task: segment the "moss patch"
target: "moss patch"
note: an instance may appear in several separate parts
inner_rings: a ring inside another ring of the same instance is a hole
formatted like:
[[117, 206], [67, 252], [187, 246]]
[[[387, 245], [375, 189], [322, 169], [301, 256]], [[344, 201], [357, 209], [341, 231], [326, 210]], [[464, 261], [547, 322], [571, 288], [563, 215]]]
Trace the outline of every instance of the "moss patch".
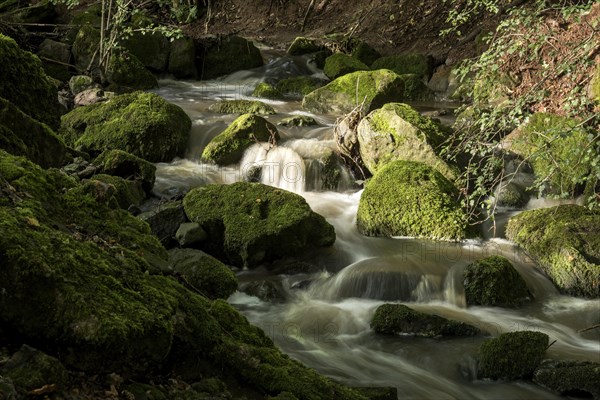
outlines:
[[206, 250], [233, 265], [252, 267], [266, 261], [292, 255], [300, 254], [310, 247], [331, 246], [335, 240], [334, 228], [321, 216], [313, 212], [302, 197], [293, 193], [261, 184], [240, 182], [230, 185], [212, 185], [195, 189], [188, 193], [184, 199], [185, 212], [191, 220], [200, 224], [208, 234], [210, 243]]
[[263, 118], [252, 114], [244, 114], [236, 119], [227, 129], [211, 140], [202, 153], [202, 159], [222, 165], [234, 164], [240, 161], [245, 150], [257, 141], [264, 142], [268, 142], [273, 134], [276, 141], [280, 138], [276, 127], [272, 124]]
[[117, 176], [127, 179], [134, 180], [140, 180], [145, 191], [149, 193], [152, 189], [155, 179], [156, 167], [151, 163], [145, 160], [121, 150], [109, 150], [104, 152], [93, 161], [93, 165], [97, 167], [99, 173]]
[[217, 113], [232, 114], [246, 114], [269, 115], [275, 114], [275, 110], [271, 106], [260, 101], [242, 100], [223, 100], [209, 106], [209, 111]]
[[191, 120], [181, 108], [169, 103], [160, 96], [150, 93], [135, 92], [114, 97], [106, 102], [78, 108], [62, 117], [62, 128], [59, 132], [66, 142], [72, 146], [81, 147], [93, 154], [99, 154], [106, 150], [122, 150], [152, 162], [169, 162], [176, 156], [182, 154], [185, 149], [191, 127]]
[[323, 85], [322, 81], [308, 76], [299, 76], [284, 79], [280, 81], [276, 84], [276, 90], [285, 95], [290, 96], [296, 96], [300, 97], [305, 96], [317, 89]]
[[117, 176], [103, 174], [93, 175], [92, 180], [99, 181], [114, 186], [115, 190], [115, 198], [120, 207], [126, 210], [132, 205], [139, 206], [145, 198], [146, 194], [142, 187], [141, 181], [127, 180]]
[[327, 58], [325, 61], [324, 72], [327, 77], [332, 80], [352, 72], [369, 70], [370, 68], [358, 59], [342, 53], [335, 53]]
[[148, 70], [144, 66], [136, 56], [125, 52], [112, 55], [106, 74], [107, 78], [110, 83], [109, 89], [116, 92], [124, 92], [138, 90], [145, 90], [158, 87], [158, 82], [155, 76]]
[[297, 56], [317, 52], [323, 48], [316, 39], [307, 38], [303, 37], [296, 37], [287, 50], [288, 55]]
[[357, 59], [363, 63], [368, 66], [373, 64], [375, 61], [381, 57], [380, 53], [367, 43], [361, 40], [353, 49], [351, 53], [351, 56]]
[[251, 42], [241, 37], [233, 35], [225, 36], [208, 36], [196, 41], [196, 60], [197, 76], [201, 79], [205, 80], [214, 78], [232, 73], [236, 71], [255, 68], [263, 65], [263, 61], [262, 56], [258, 48]]
[[589, 394], [595, 399], [600, 398], [600, 363], [580, 361], [563, 361], [545, 360], [534, 373], [533, 378], [534, 382], [560, 395], [567, 396], [580, 394]]
[[403, 55], [398, 55], [382, 57], [376, 60], [371, 66], [372, 69], [389, 69], [400, 75], [407, 74], [415, 74], [422, 78], [428, 79], [431, 75], [432, 71], [432, 65], [431, 61], [427, 56], [419, 54], [407, 54]]
[[360, 233], [371, 236], [410, 236], [441, 240], [460, 240], [470, 236], [467, 219], [457, 202], [458, 191], [454, 185], [436, 170], [422, 163], [406, 161], [394, 161], [382, 168], [368, 183], [361, 196], [357, 216], [357, 223]]
[[278, 91], [275, 87], [265, 82], [260, 82], [255, 88], [252, 94], [253, 97], [263, 98], [270, 99], [279, 99], [283, 97], [282, 93]]
[[152, 33], [144, 34], [141, 32], [135, 32], [125, 40], [123, 45], [128, 52], [136, 57], [140, 61], [142, 65], [156, 72], [166, 71], [170, 52], [170, 40], [161, 33]]
[[405, 89], [404, 94], [405, 100], [412, 101], [419, 101], [430, 100], [433, 98], [433, 94], [424, 81], [422, 77], [416, 74], [403, 74], [401, 76], [404, 82]]
[[596, 298], [600, 297], [600, 213], [591, 211], [585, 207], [574, 205], [564, 205], [550, 208], [526, 211], [510, 219], [506, 231], [507, 237], [522, 247], [533, 257], [562, 293], [578, 296]]
[[19, 351], [12, 356], [12, 357], [0, 370], [5, 377], [10, 378], [15, 386], [24, 393], [40, 388], [46, 385], [53, 384], [60, 390], [64, 390], [68, 379], [67, 369], [60, 363], [59, 360], [24, 344]]

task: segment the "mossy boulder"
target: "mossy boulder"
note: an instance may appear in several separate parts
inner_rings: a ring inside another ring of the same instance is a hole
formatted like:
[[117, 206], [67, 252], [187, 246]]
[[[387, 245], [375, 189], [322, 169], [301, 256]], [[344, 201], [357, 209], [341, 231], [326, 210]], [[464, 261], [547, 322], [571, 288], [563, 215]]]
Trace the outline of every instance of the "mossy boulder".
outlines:
[[246, 114], [269, 115], [275, 114], [275, 110], [269, 105], [257, 100], [222, 100], [209, 106], [209, 111], [217, 113], [232, 114]]
[[258, 141], [263, 142], [268, 142], [273, 137], [277, 140], [280, 138], [276, 127], [265, 119], [259, 116], [252, 114], [244, 114], [239, 117], [227, 128], [209, 142], [202, 154], [202, 159], [222, 165], [234, 164], [240, 161], [246, 149]]
[[155, 208], [137, 215], [137, 217], [148, 224], [152, 232], [161, 242], [166, 248], [172, 247], [176, 233], [180, 225], [187, 221], [183, 207], [182, 201], [170, 201], [161, 203]]
[[432, 59], [426, 55], [412, 53], [412, 54], [397, 55], [382, 57], [376, 60], [371, 66], [372, 69], [388, 69], [393, 71], [399, 75], [408, 74], [415, 74], [424, 79], [429, 79], [433, 71]]
[[260, 82], [255, 88], [252, 94], [253, 97], [263, 98], [270, 99], [279, 99], [283, 97], [282, 93], [277, 90], [274, 86], [270, 84], [265, 82]]
[[0, 71], [0, 96], [7, 100], [33, 118], [48, 125], [52, 129], [58, 128], [60, 121], [60, 107], [58, 101], [58, 91], [51, 78], [47, 76], [38, 57], [29, 52], [20, 49], [14, 40], [0, 33], [0, 57], [2, 61], [2, 67]]
[[310, 126], [314, 126], [318, 125], [317, 121], [313, 118], [309, 116], [305, 115], [293, 115], [295, 116], [288, 117], [281, 120], [277, 125], [286, 126], [292, 126], [299, 127]]
[[325, 61], [324, 72], [327, 77], [332, 80], [352, 72], [370, 70], [370, 68], [358, 59], [342, 53], [335, 53], [327, 58]]
[[600, 297], [600, 213], [588, 209], [577, 205], [563, 205], [556, 207], [525, 211], [510, 219], [506, 229], [506, 236], [524, 249], [538, 264], [549, 277], [562, 293], [577, 296], [596, 298]]
[[495, 306], [513, 308], [518, 307], [531, 299], [531, 295], [524, 280], [519, 274], [509, 260], [501, 256], [491, 256], [476, 261], [470, 264], [465, 268], [463, 281], [465, 290], [465, 296], [467, 305], [472, 305]]
[[304, 37], [296, 37], [287, 50], [288, 55], [297, 56], [312, 53], [322, 50], [323, 46], [319, 44], [318, 40]]
[[378, 333], [397, 335], [412, 335], [424, 337], [451, 336], [474, 336], [480, 333], [478, 329], [465, 323], [451, 320], [435, 315], [420, 312], [401, 304], [384, 304], [377, 308], [370, 325], [373, 330]]
[[254, 267], [263, 262], [283, 257], [300, 254], [312, 247], [331, 246], [335, 240], [334, 228], [321, 216], [313, 212], [303, 198], [296, 194], [258, 183], [241, 182], [230, 185], [212, 185], [195, 189], [188, 193], [184, 199], [184, 205], [187, 216], [191, 221], [199, 223], [209, 235], [210, 244], [206, 247], [209, 252], [230, 264], [238, 266]]
[[484, 378], [506, 380], [511, 380], [527, 378], [531, 378], [532, 374], [540, 364], [545, 354], [549, 340], [549, 336], [541, 332], [529, 331], [519, 331], [517, 332], [502, 333], [499, 337], [487, 340], [480, 346], [479, 351], [478, 378]]
[[169, 252], [169, 264], [173, 271], [184, 277], [186, 283], [196, 290], [210, 299], [227, 298], [236, 291], [238, 285], [236, 276], [228, 267], [218, 260], [211, 256], [201, 251], [192, 249], [174, 249]]
[[141, 158], [121, 150], [108, 150], [99, 155], [92, 163], [96, 168], [98, 173], [101, 173], [116, 176], [132, 180], [140, 181], [145, 192], [150, 193], [154, 184], [156, 168], [153, 164]]
[[67, 143], [75, 147], [80, 147], [93, 154], [99, 154], [106, 150], [122, 150], [151, 162], [170, 162], [174, 157], [182, 154], [186, 147], [191, 127], [191, 120], [181, 108], [168, 102], [158, 95], [151, 93], [134, 92], [117, 96], [104, 103], [100, 103], [78, 108], [62, 117], [62, 127], [59, 133]]
[[143, 66], [153, 71], [158, 72], [166, 71], [169, 59], [171, 43], [166, 36], [159, 32], [150, 33], [134, 32], [122, 44], [125, 49], [139, 60]]
[[46, 39], [40, 44], [37, 56], [41, 59], [44, 70], [47, 75], [62, 82], [68, 81], [71, 75], [68, 66], [71, 60], [71, 47], [69, 44], [56, 41], [50, 39]]
[[20, 156], [24, 156], [43, 167], [58, 167], [63, 165], [68, 158], [68, 154], [67, 149], [63, 141], [46, 125], [32, 118], [23, 112], [12, 103], [0, 97], [0, 148], [14, 155]]
[[18, 352], [13, 355], [0, 370], [3, 376], [11, 379], [16, 389], [23, 394], [25, 394], [35, 389], [39, 389], [47, 385], [55, 385], [57, 391], [65, 390], [68, 378], [68, 374], [66, 369], [59, 360], [27, 345], [23, 345]]
[[405, 100], [412, 101], [421, 101], [430, 100], [433, 98], [433, 94], [424, 81], [422, 77], [416, 74], [403, 74], [401, 76], [404, 82], [405, 89], [404, 94]]
[[520, 208], [526, 205], [529, 200], [529, 196], [527, 192], [523, 186], [514, 182], [501, 182], [495, 191], [496, 204], [502, 207], [506, 207], [516, 209]]
[[155, 76], [148, 70], [144, 66], [137, 57], [126, 52], [120, 52], [112, 55], [106, 73], [106, 77], [110, 84], [109, 87], [112, 91], [119, 92], [125, 92], [137, 90], [145, 90], [158, 87], [158, 82]]
[[325, 86], [315, 90], [304, 97], [302, 105], [305, 110], [318, 113], [347, 113], [362, 104], [363, 110], [367, 112], [380, 107], [389, 102], [401, 101], [404, 96], [404, 81], [400, 76], [389, 70], [381, 70], [372, 71], [358, 71], [339, 77]]
[[305, 96], [319, 88], [324, 85], [321, 80], [308, 76], [298, 76], [296, 77], [292, 77], [281, 80], [276, 84], [275, 89], [284, 95], [295, 97], [301, 97]]
[[587, 148], [597, 148], [598, 144], [590, 142], [589, 132], [578, 126], [579, 122], [573, 119], [557, 115], [544, 113], [538, 113], [531, 115], [528, 121], [505, 139], [510, 145], [510, 150], [528, 160], [531, 164], [535, 174], [538, 178], [548, 180], [547, 191], [553, 194], [564, 194], [574, 196], [582, 192], [584, 184], [589, 175], [592, 168], [592, 162], [585, 152]]
[[355, 58], [363, 63], [368, 66], [372, 65], [375, 61], [381, 57], [381, 54], [370, 45], [364, 41], [360, 41], [352, 50], [351, 55], [354, 59]]
[[97, 87], [98, 85], [94, 83], [93, 79], [89, 76], [85, 75], [77, 75], [69, 78], [69, 86], [71, 93], [75, 96], [83, 91]]
[[544, 360], [541, 364], [535, 371], [533, 377], [534, 382], [562, 396], [590, 397], [596, 400], [600, 399], [600, 363], [596, 362], [578, 361], [566, 361]]
[[196, 78], [197, 72], [195, 64], [196, 54], [196, 48], [194, 40], [192, 38], [184, 37], [175, 40], [171, 43], [167, 71], [178, 79], [191, 79]]
[[394, 161], [382, 168], [367, 184], [360, 199], [357, 216], [358, 229], [363, 234], [370, 236], [411, 236], [439, 240], [461, 240], [471, 235], [468, 225], [467, 217], [458, 204], [458, 189], [437, 170], [424, 164], [410, 161]]
[[204, 80], [212, 79], [238, 71], [259, 67], [264, 64], [260, 51], [252, 42], [238, 36], [232, 35], [225, 36], [208, 36], [201, 38], [196, 41], [196, 66], [198, 78]]
[[90, 179], [114, 186], [115, 190], [114, 193], [115, 199], [120, 207], [126, 210], [131, 206], [139, 206], [146, 197], [146, 194], [142, 187], [141, 181], [137, 180], [129, 180], [116, 176], [104, 174], [97, 174]]
[[375, 110], [362, 119], [357, 128], [358, 141], [360, 145], [360, 153], [362, 160], [371, 173], [375, 173], [391, 161], [399, 160], [420, 162], [439, 170], [448, 180], [455, 180], [458, 175], [457, 168], [449, 164], [439, 156], [442, 144], [449, 135], [449, 129], [420, 114], [407, 104], [397, 103], [388, 103], [379, 109]]
[[99, 49], [100, 37], [100, 30], [92, 25], [90, 24], [84, 24], [77, 33], [72, 48], [72, 52], [75, 63], [75, 65], [79, 71], [92, 73], [94, 77], [99, 75], [98, 64], [98, 60], [97, 53]]

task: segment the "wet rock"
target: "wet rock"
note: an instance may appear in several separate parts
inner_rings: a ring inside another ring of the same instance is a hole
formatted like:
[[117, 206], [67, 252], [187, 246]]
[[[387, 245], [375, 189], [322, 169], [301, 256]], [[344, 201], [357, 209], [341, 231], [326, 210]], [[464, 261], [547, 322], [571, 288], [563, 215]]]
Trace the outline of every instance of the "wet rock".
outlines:
[[342, 53], [335, 53], [327, 58], [325, 61], [324, 72], [327, 77], [332, 80], [344, 75], [357, 71], [365, 71], [370, 69], [369, 67], [356, 58]]
[[381, 169], [367, 184], [359, 202], [357, 221], [359, 232], [369, 236], [410, 236], [427, 238], [437, 240], [460, 240], [473, 235], [468, 223], [468, 217], [457, 202], [458, 191], [454, 185], [436, 170], [424, 164], [410, 161], [393, 161]]
[[397, 75], [410, 74], [415, 74], [422, 78], [429, 80], [432, 73], [432, 60], [430, 57], [420, 54], [411, 54], [397, 55], [382, 57], [376, 60], [371, 66], [372, 70], [381, 69], [386, 69], [394, 71]]
[[227, 387], [224, 382], [216, 378], [205, 378], [200, 381], [195, 383], [191, 385], [193, 390], [199, 393], [203, 393], [211, 396], [215, 396], [219, 398], [231, 398], [231, 396], [227, 390]]
[[92, 163], [96, 168], [97, 173], [102, 174], [106, 174], [120, 177], [129, 180], [140, 181], [145, 192], [149, 195], [152, 190], [155, 180], [156, 167], [150, 162], [121, 150], [107, 150], [98, 156]]
[[86, 75], [77, 75], [70, 78], [69, 82], [69, 86], [71, 93], [75, 96], [85, 90], [90, 89], [98, 88], [91, 77]]
[[186, 37], [172, 41], [171, 45], [168, 64], [167, 71], [178, 79], [195, 79], [197, 75], [195, 63], [196, 55], [196, 47], [193, 39]]
[[357, 132], [361, 158], [370, 172], [374, 174], [389, 162], [399, 160], [420, 162], [436, 169], [452, 182], [458, 175], [458, 169], [448, 163], [439, 156], [442, 145], [449, 135], [449, 129], [442, 126], [431, 119], [423, 116], [407, 104], [397, 103], [389, 103], [372, 112], [360, 121]]
[[58, 42], [50, 39], [46, 39], [39, 45], [39, 50], [37, 54], [41, 61], [46, 74], [60, 81], [67, 81], [70, 76], [68, 64], [70, 64], [71, 52], [71, 47], [69, 44]]
[[404, 94], [404, 99], [408, 101], [420, 101], [431, 100], [433, 97], [433, 93], [429, 89], [421, 76], [414, 74], [404, 74], [399, 76], [401, 76], [404, 82], [405, 89]]
[[138, 218], [148, 223], [152, 232], [161, 242], [165, 247], [169, 248], [176, 237], [176, 233], [181, 224], [185, 223], [187, 219], [183, 209], [183, 205], [181, 201], [167, 201], [169, 202], [159, 204], [158, 206], [149, 211], [137, 215]]
[[67, 371], [59, 360], [33, 348], [27, 345], [23, 345], [18, 352], [14, 354], [8, 362], [2, 367], [1, 371], [3, 376], [10, 379], [19, 392], [24, 393], [41, 388], [46, 385], [56, 385], [57, 390], [64, 389], [67, 382], [68, 376]]
[[88, 106], [93, 104], [105, 102], [114, 97], [114, 92], [107, 92], [102, 89], [96, 88], [92, 88], [90, 89], [85, 89], [77, 94], [74, 99], [74, 107], [79, 107]]
[[169, 39], [159, 32], [150, 33], [134, 32], [121, 43], [128, 52], [136, 57], [144, 67], [156, 72], [163, 72], [167, 70], [171, 45]]
[[61, 135], [65, 141], [74, 147], [82, 147], [93, 155], [99, 154], [106, 150], [122, 150], [151, 162], [171, 161], [175, 156], [182, 154], [186, 147], [191, 126], [191, 120], [181, 108], [168, 102], [158, 95], [151, 93], [135, 92], [114, 97], [108, 102], [78, 108], [63, 116], [62, 121]]
[[335, 240], [335, 230], [322, 216], [313, 212], [302, 197], [293, 193], [258, 183], [239, 182], [231, 185], [210, 185], [190, 191], [184, 199], [184, 205], [187, 216], [191, 221], [199, 223], [209, 235], [209, 242], [204, 246], [208, 251], [230, 264], [237, 266], [254, 267], [264, 262], [284, 257], [297, 255], [312, 247], [331, 246]]
[[270, 99], [281, 99], [283, 95], [282, 93], [278, 91], [275, 87], [270, 84], [265, 82], [260, 82], [255, 88], [252, 94], [253, 97], [263, 98]]
[[528, 203], [529, 197], [524, 187], [516, 183], [512, 182], [503, 182], [496, 188], [495, 195], [497, 199], [497, 205], [502, 207], [506, 207], [516, 209], [522, 208]]
[[370, 45], [367, 42], [361, 41], [357, 44], [356, 44], [352, 50], [351, 55], [352, 57], [357, 59], [363, 63], [368, 66], [372, 65], [375, 61], [381, 57], [381, 54]]
[[100, 30], [89, 24], [84, 24], [77, 33], [72, 48], [72, 52], [77, 70], [85, 73], [89, 73], [93, 76], [97, 77], [100, 75], [98, 67], [98, 57], [93, 55], [98, 52], [100, 37]]
[[365, 396], [370, 400], [398, 400], [398, 389], [394, 387], [354, 387], [353, 389], [357, 391]]
[[478, 329], [465, 323], [451, 320], [435, 315], [423, 313], [412, 309], [404, 305], [398, 304], [384, 304], [376, 309], [375, 313], [370, 325], [373, 330], [378, 333], [397, 335], [412, 335], [424, 337], [451, 336], [474, 336], [481, 333]]
[[348, 74], [338, 78], [321, 88], [316, 89], [304, 97], [302, 106], [305, 110], [318, 113], [348, 113], [361, 104], [364, 111], [369, 111], [381, 107], [386, 103], [403, 100], [404, 94], [404, 81], [400, 76], [389, 70], [377, 70], [375, 71], [360, 71]]
[[596, 362], [578, 361], [566, 361], [544, 360], [541, 364], [535, 371], [533, 377], [534, 382], [562, 396], [585, 397], [591, 397], [595, 400], [600, 399], [600, 363]]
[[272, 139], [279, 140], [279, 135], [276, 127], [265, 119], [259, 116], [252, 114], [244, 114], [237, 118], [227, 129], [211, 140], [202, 153], [202, 159], [221, 165], [225, 165], [234, 164], [240, 161], [246, 149], [258, 141], [263, 142], [270, 142]]
[[510, 219], [506, 229], [506, 236], [523, 248], [537, 263], [559, 289], [563, 293], [575, 296], [594, 298], [600, 297], [600, 225], [600, 214], [578, 205], [563, 205], [556, 207], [526, 211]]
[[270, 106], [260, 101], [242, 100], [223, 100], [209, 106], [209, 111], [217, 113], [232, 114], [247, 114], [268, 115], [275, 114], [275, 110]]
[[317, 89], [323, 86], [323, 82], [319, 79], [307, 76], [300, 76], [296, 77], [293, 77], [280, 80], [275, 86], [276, 90], [286, 96], [293, 97], [301, 97], [307, 95]]
[[299, 127], [310, 126], [314, 126], [318, 125], [317, 121], [313, 118], [309, 116], [303, 115], [297, 115], [288, 117], [281, 120], [277, 125], [286, 126], [295, 126]]
[[191, 222], [184, 223], [179, 225], [175, 234], [175, 237], [180, 246], [184, 247], [188, 247], [193, 246], [204, 241], [208, 239], [208, 236], [206, 232], [200, 224]]
[[484, 378], [507, 380], [512, 380], [526, 378], [530, 378], [543, 359], [549, 340], [548, 335], [540, 332], [528, 331], [513, 332], [505, 333], [496, 338], [486, 340], [481, 346], [479, 350], [478, 378]]
[[242, 283], [240, 285], [240, 291], [252, 296], [254, 296], [266, 302], [284, 301], [287, 297], [280, 281], [271, 279], [260, 280]]
[[308, 38], [304, 37], [296, 37], [287, 49], [287, 53], [290, 55], [297, 56], [316, 52], [322, 50], [323, 46], [319, 43], [317, 39]]
[[112, 55], [106, 71], [106, 78], [110, 84], [109, 89], [118, 93], [130, 92], [137, 90], [146, 90], [158, 87], [158, 82], [156, 78], [143, 64], [136, 56], [123, 51]]
[[475, 261], [467, 266], [464, 273], [464, 282], [466, 302], [469, 306], [473, 305], [494, 306], [516, 308], [529, 301], [532, 297], [527, 287], [526, 283], [509, 261], [505, 258], [500, 256], [492, 256]]
[[225, 35], [221, 36], [206, 36], [196, 40], [196, 62], [197, 76], [202, 80], [207, 80], [232, 73], [241, 70], [251, 69], [262, 66], [264, 64], [261, 53], [252, 42], [238, 36], [232, 35]]
[[116, 190], [114, 194], [116, 200], [118, 204], [122, 209], [127, 210], [132, 206], [139, 206], [147, 196], [143, 189], [141, 180], [129, 180], [116, 176], [101, 174], [97, 174], [90, 179], [102, 182], [106, 184], [114, 186]]

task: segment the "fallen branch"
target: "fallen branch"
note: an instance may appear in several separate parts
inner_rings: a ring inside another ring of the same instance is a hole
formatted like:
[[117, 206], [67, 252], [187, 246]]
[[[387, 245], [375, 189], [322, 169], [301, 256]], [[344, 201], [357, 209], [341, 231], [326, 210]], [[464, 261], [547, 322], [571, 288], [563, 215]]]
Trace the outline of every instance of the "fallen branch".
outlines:
[[600, 328], [600, 324], [597, 324], [590, 327], [579, 330], [578, 329], [578, 333], [582, 333], [588, 331]]
[[301, 27], [300, 32], [304, 32], [305, 26], [310, 12], [314, 5], [314, 0], [311, 0], [309, 4], [305, 13]]

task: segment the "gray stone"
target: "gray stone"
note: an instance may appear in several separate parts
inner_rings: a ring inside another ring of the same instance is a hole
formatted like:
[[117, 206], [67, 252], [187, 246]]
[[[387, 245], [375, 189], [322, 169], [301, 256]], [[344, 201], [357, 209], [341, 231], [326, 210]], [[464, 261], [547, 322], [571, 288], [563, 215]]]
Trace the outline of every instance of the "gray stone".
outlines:
[[208, 236], [205, 230], [197, 223], [182, 223], [179, 227], [176, 232], [175, 237], [179, 244], [183, 247], [188, 247], [206, 240]]
[[160, 204], [152, 210], [138, 215], [139, 218], [149, 224], [153, 234], [158, 237], [165, 247], [172, 247], [170, 245], [175, 238], [180, 225], [186, 223], [186, 218], [181, 201], [171, 201], [166, 203]]

